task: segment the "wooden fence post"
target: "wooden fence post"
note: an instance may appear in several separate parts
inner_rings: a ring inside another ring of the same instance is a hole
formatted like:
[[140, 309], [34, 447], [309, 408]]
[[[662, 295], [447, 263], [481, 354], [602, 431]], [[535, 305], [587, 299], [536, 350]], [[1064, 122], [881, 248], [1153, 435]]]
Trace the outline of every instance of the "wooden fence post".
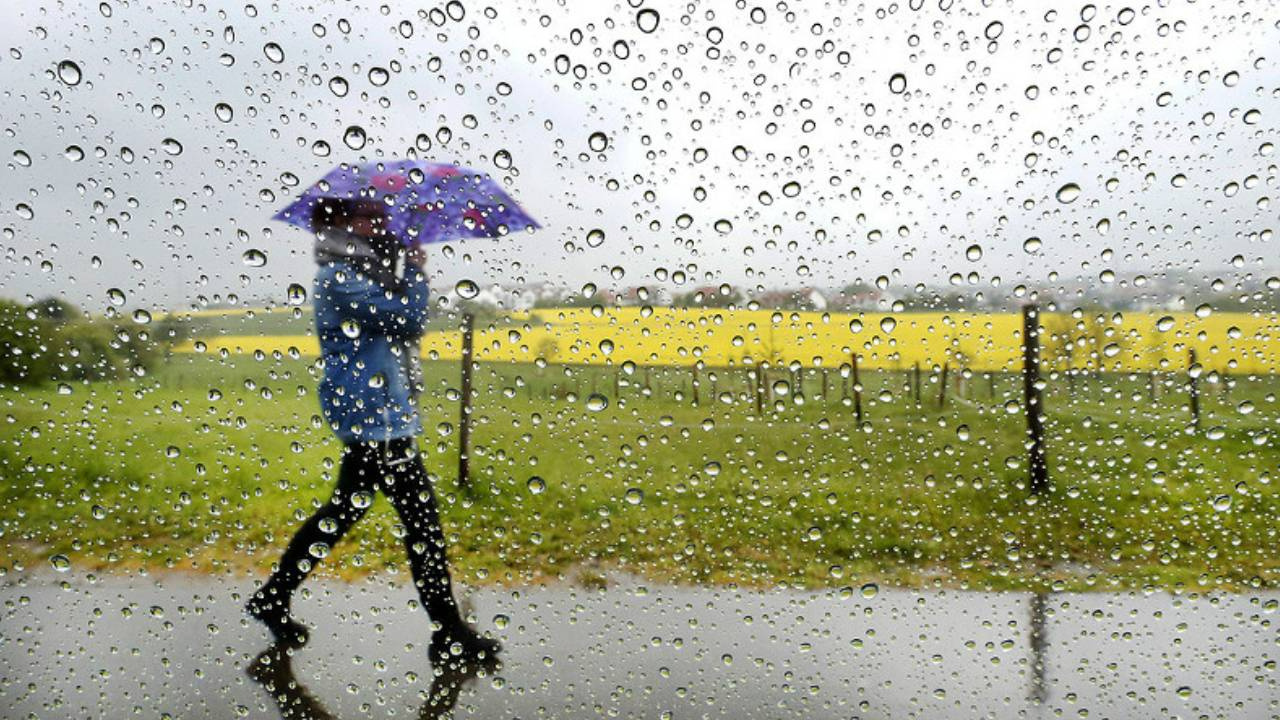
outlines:
[[941, 374], [938, 401], [938, 406], [940, 409], [945, 407], [946, 397], [946, 391], [949, 369], [949, 361], [944, 361], [944, 363]]
[[1147, 389], [1149, 402], [1154, 403], [1156, 400], [1157, 395], [1156, 372], [1153, 370], [1148, 372], [1147, 385]]
[[1197, 360], [1196, 352], [1193, 348], [1189, 348], [1188, 353], [1188, 387], [1190, 408], [1192, 419], [1192, 425], [1193, 431], [1198, 432], [1200, 427], [1200, 404], [1199, 399], [1198, 376], [1199, 372], [1196, 368]]
[[464, 313], [462, 317], [461, 340], [461, 391], [459, 437], [458, 485], [463, 488], [470, 488], [469, 465], [469, 442], [472, 408], [473, 325], [474, 318], [470, 313]]
[[856, 351], [851, 354], [851, 370], [854, 396], [855, 414], [858, 425], [861, 425], [863, 421], [862, 396], [862, 389], [860, 381], [858, 366], [858, 357]]
[[995, 397], [995, 393], [996, 385], [995, 376], [994, 372], [988, 371], [987, 376], [989, 383], [989, 399], [994, 401]]
[[1043, 401], [1040, 388], [1039, 357], [1039, 311], [1035, 305], [1025, 305], [1023, 309], [1023, 364], [1024, 398], [1026, 408], [1030, 473], [1030, 490], [1032, 494], [1042, 494], [1049, 489], [1048, 469], [1043, 436]]
[[914, 364], [914, 392], [915, 402], [918, 407], [922, 404], [921, 391], [921, 372], [919, 363], [918, 362]]
[[691, 390], [693, 405], [697, 407], [700, 403], [700, 397], [699, 388], [700, 390], [699, 374], [697, 365], [696, 364], [691, 367]]
[[754, 386], [755, 401], [757, 417], [763, 418], [763, 409], [765, 392], [763, 372], [761, 367], [757, 366], [754, 370], [755, 388]]

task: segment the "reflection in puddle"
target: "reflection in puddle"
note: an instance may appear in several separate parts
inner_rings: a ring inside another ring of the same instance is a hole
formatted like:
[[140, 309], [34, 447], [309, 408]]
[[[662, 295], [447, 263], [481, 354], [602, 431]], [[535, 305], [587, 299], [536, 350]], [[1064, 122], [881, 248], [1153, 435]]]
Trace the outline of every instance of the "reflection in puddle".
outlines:
[[757, 592], [731, 588], [644, 587], [635, 580], [604, 590], [559, 587], [491, 588], [473, 593], [474, 621], [496, 625], [506, 649], [499, 668], [465, 677], [436, 676], [427, 657], [431, 629], [408, 589], [373, 580], [352, 585], [320, 580], [296, 606], [303, 621], [326, 620], [307, 647], [287, 655], [260, 654], [266, 633], [239, 611], [252, 579], [60, 577], [13, 578], [0, 589], [0, 704], [10, 717], [273, 717], [297, 718], [434, 717], [452, 707], [455, 717], [704, 717], [837, 718], [1270, 717], [1280, 711], [1273, 593], [1214, 595], [1151, 593], [1041, 594], [881, 589], [873, 598], [854, 592]]
[[[337, 720], [337, 716], [329, 712], [297, 676], [293, 668], [293, 651], [279, 645], [272, 645], [253, 660], [245, 672], [270, 694], [283, 720]], [[418, 720], [436, 720], [449, 717], [457, 702], [462, 689], [472, 681], [497, 668], [473, 665], [438, 672], [432, 681], [426, 697], [417, 714]]]

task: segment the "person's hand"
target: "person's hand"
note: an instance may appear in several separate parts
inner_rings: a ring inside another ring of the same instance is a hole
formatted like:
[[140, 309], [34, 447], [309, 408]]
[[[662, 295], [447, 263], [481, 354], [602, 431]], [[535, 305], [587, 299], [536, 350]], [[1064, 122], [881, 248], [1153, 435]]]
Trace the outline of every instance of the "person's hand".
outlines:
[[406, 254], [406, 265], [414, 267], [420, 270], [425, 270], [427, 259], [427, 253], [424, 245], [417, 245], [409, 248]]

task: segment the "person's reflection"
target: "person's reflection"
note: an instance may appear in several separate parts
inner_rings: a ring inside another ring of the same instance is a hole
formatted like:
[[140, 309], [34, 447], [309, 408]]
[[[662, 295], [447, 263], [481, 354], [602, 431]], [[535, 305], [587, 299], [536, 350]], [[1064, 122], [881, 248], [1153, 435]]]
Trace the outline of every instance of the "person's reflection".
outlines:
[[[283, 720], [335, 720], [335, 716], [324, 707], [298, 679], [293, 670], [291, 653], [282, 645], [273, 645], [254, 659], [246, 671], [251, 678], [263, 686], [272, 696]], [[421, 707], [418, 716], [420, 720], [433, 720], [449, 717], [464, 686], [485, 671], [492, 671], [495, 667], [493, 663], [486, 665], [469, 663], [451, 665], [433, 680], [427, 699]]]

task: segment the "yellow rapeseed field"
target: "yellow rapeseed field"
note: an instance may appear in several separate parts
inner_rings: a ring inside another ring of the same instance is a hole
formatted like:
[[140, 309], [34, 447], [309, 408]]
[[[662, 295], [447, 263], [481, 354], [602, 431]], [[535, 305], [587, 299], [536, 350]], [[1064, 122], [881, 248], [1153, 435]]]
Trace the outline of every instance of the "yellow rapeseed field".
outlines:
[[[807, 367], [839, 367], [857, 352], [860, 369], [936, 368], [946, 364], [978, 371], [1014, 371], [1020, 367], [1022, 317], [1014, 313], [934, 312], [893, 314], [624, 307], [595, 312], [587, 308], [542, 309], [512, 315], [490, 326], [477, 328], [473, 341], [477, 360], [491, 362], [532, 362], [540, 357], [549, 363], [641, 365], [735, 367], [767, 361], [773, 366], [797, 363]], [[1191, 348], [1206, 371], [1241, 373], [1275, 373], [1280, 370], [1280, 317], [1275, 313], [1215, 313], [1203, 318], [1187, 313], [1105, 311], [1089, 315], [1043, 314], [1040, 358], [1048, 369], [1145, 371], [1186, 369]], [[318, 354], [315, 336], [238, 336], [202, 337], [200, 350], [213, 352]], [[454, 361], [460, 357], [460, 333], [431, 331], [423, 339], [423, 357]], [[196, 351], [196, 343], [188, 343], [178, 350]]]

